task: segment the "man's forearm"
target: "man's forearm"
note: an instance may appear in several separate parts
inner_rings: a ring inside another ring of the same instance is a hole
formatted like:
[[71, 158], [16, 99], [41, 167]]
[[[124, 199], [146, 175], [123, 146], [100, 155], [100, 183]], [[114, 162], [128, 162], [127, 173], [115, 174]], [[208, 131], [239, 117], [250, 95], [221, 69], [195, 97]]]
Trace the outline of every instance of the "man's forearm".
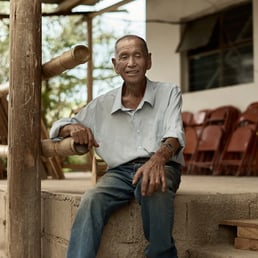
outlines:
[[161, 162], [165, 164], [168, 161], [176, 154], [180, 146], [179, 142], [178, 142], [177, 138], [174, 138], [170, 137], [165, 140], [155, 154], [153, 155], [151, 159], [153, 160], [157, 159], [161, 161]]

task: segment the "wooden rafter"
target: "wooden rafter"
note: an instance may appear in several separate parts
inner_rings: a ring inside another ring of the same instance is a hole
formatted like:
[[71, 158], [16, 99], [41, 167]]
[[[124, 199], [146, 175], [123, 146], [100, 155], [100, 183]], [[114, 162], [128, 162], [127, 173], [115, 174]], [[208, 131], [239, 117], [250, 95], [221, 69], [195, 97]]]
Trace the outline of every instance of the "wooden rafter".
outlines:
[[102, 9], [96, 12], [91, 12], [93, 13], [89, 14], [91, 17], [92, 18], [96, 16], [100, 15], [107, 12], [111, 12], [116, 10], [120, 7], [131, 2], [136, 1], [134, 0], [124, 0], [122, 1], [121, 1], [117, 3]]
[[82, 5], [93, 5], [100, 1], [98, 0], [87, 0], [89, 1], [85, 0], [66, 0], [64, 1], [58, 5], [58, 6], [55, 11], [56, 12], [65, 12], [70, 11], [77, 6]]

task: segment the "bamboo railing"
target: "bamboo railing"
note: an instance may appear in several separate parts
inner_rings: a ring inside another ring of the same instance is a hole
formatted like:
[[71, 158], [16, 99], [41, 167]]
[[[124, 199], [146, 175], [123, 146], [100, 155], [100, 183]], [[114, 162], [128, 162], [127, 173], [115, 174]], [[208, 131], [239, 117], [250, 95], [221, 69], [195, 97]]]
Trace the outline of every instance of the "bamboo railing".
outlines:
[[[72, 49], [65, 52], [59, 56], [55, 57], [42, 65], [42, 80], [46, 80], [52, 77], [59, 75], [65, 71], [73, 68], [88, 61], [90, 57], [90, 53], [89, 48], [83, 45], [79, 45], [72, 48]], [[7, 82], [3, 84], [0, 84], [0, 97], [2, 97], [8, 94], [9, 90], [9, 82]]]
[[[75, 143], [73, 139], [70, 137], [61, 140], [57, 140], [45, 139], [41, 140], [41, 152], [42, 156], [47, 157], [45, 158], [56, 156], [64, 157], [72, 155], [82, 155], [87, 153], [88, 151], [87, 145]], [[8, 145], [0, 145], [0, 157], [7, 157], [8, 155]]]
[[[53, 141], [50, 139], [45, 139], [49, 136], [44, 126], [41, 122], [41, 135], [42, 133], [41, 147], [42, 157], [44, 165], [47, 167], [47, 170], [54, 171], [50, 173], [56, 178], [65, 178], [62, 172], [62, 168], [60, 164], [59, 157], [65, 157], [71, 155], [80, 155], [84, 154], [88, 152], [87, 146], [77, 144], [70, 138], [63, 139], [62, 141]], [[59, 75], [65, 71], [73, 68], [88, 61], [90, 57], [90, 53], [89, 48], [83, 45], [78, 45], [73, 48], [67, 51], [60, 55], [55, 57], [42, 65], [42, 73], [41, 80], [46, 80], [52, 77]], [[7, 113], [6, 109], [1, 111], [2, 107], [4, 109], [3, 105], [0, 103], [0, 122], [2, 125], [0, 126], [0, 157], [8, 157], [8, 145], [5, 145], [7, 141], [2, 141], [1, 139], [7, 139], [8, 129], [4, 130], [5, 126], [7, 128]], [[5, 99], [9, 92], [9, 82], [0, 85], [0, 99], [7, 103], [7, 100]], [[4, 114], [3, 111], [6, 111]]]

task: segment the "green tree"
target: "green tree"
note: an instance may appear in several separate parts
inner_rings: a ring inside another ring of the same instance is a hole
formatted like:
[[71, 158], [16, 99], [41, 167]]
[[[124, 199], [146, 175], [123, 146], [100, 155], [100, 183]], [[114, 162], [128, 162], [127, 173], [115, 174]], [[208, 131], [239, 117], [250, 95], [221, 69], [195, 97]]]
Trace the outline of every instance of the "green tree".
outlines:
[[[48, 129], [54, 121], [61, 117], [70, 115], [71, 110], [76, 109], [86, 104], [87, 96], [87, 87], [86, 83], [87, 69], [87, 64], [82, 64], [58, 76], [42, 82], [42, 117]], [[116, 75], [113, 69], [112, 64], [110, 59], [113, 54], [113, 48], [115, 40], [120, 36], [129, 32], [126, 25], [122, 25], [118, 30], [104, 22], [103, 22], [103, 15], [93, 19], [93, 59], [94, 63], [93, 76], [93, 85], [94, 97], [103, 93], [120, 85], [121, 81]], [[74, 16], [46, 16], [42, 17], [42, 64], [79, 44], [88, 45], [87, 32], [87, 26], [83, 15]], [[0, 83], [9, 82], [9, 19], [2, 19], [0, 22], [0, 52], [1, 56], [0, 61]], [[9, 5], [0, 3], [1, 11], [8, 11]], [[45, 10], [49, 10], [49, 6], [42, 8]]]
[[4, 83], [9, 81], [9, 50], [8, 52], [9, 46], [9, 22], [7, 19], [3, 19], [1, 20], [0, 21], [0, 56], [1, 54], [0, 63], [0, 83]]

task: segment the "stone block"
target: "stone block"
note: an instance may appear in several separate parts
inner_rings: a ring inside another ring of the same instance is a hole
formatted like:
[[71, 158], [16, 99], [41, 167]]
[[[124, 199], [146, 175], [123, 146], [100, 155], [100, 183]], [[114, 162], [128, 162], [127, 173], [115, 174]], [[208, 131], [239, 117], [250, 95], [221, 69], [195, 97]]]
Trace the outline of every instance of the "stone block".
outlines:
[[70, 199], [65, 196], [67, 195], [59, 195], [58, 198], [54, 195], [49, 195], [47, 199], [46, 196], [43, 200], [43, 232], [49, 235], [51, 235], [64, 239], [68, 239], [70, 234], [70, 228], [71, 227], [67, 226], [71, 220], [72, 213], [70, 212], [72, 211], [71, 198]]
[[42, 240], [42, 246], [41, 251], [42, 249], [41, 258], [65, 258], [66, 256], [67, 245], [67, 241], [54, 237], [45, 235], [45, 236]]
[[0, 191], [0, 245], [1, 255], [3, 258], [6, 253], [7, 241], [7, 227], [6, 223], [7, 221], [6, 214], [7, 196], [6, 192]]
[[100, 248], [98, 254], [97, 258], [108, 258], [112, 257], [121, 258], [144, 258], [144, 249], [147, 244], [143, 234], [143, 230], [141, 218], [141, 213], [139, 204], [135, 201], [131, 201], [128, 205], [122, 207], [112, 215], [105, 228], [102, 236]]

